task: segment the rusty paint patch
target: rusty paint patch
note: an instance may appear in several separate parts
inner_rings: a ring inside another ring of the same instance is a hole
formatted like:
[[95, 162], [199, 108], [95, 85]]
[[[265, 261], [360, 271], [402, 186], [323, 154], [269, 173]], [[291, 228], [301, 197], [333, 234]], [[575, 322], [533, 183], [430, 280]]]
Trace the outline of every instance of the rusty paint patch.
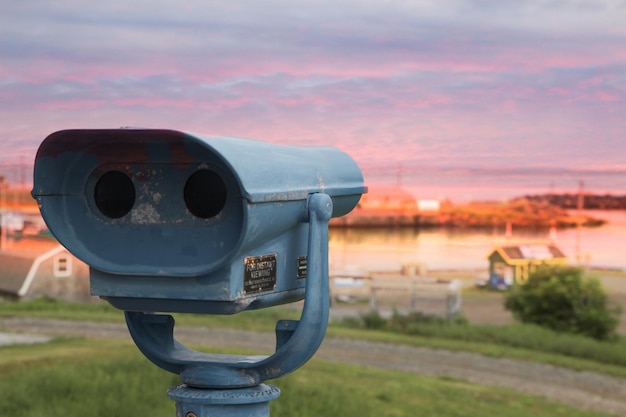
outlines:
[[[64, 130], [53, 133], [46, 138], [38, 150], [37, 158], [46, 157], [57, 157], [66, 152], [82, 152], [96, 155], [100, 161], [111, 161], [140, 163], [149, 161], [148, 145], [158, 142], [167, 144], [172, 157], [178, 164], [182, 165], [194, 160], [194, 156], [188, 153], [185, 146], [187, 141], [184, 133], [172, 130], [150, 129], [77, 129], [75, 130]], [[120, 153], [120, 147], [124, 147], [126, 152]]]
[[138, 206], [131, 211], [131, 222], [135, 224], [156, 224], [160, 222], [160, 215], [153, 205], [147, 203], [143, 203]]
[[322, 193], [323, 192], [324, 192], [326, 187], [325, 184], [324, 179], [321, 173], [318, 170], [317, 175], [318, 187]]

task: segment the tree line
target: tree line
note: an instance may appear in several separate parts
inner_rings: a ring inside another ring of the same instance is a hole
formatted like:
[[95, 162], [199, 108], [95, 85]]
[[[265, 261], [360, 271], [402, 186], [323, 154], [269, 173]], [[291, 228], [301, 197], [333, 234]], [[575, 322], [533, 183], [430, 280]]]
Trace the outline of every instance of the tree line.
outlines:
[[[596, 194], [589, 194], [585, 193], [583, 196], [583, 209], [589, 209], [612, 210], [626, 210], [626, 195]], [[537, 195], [527, 195], [521, 198], [536, 202], [545, 202], [566, 209], [578, 209], [579, 193], [563, 194], [548, 193]]]

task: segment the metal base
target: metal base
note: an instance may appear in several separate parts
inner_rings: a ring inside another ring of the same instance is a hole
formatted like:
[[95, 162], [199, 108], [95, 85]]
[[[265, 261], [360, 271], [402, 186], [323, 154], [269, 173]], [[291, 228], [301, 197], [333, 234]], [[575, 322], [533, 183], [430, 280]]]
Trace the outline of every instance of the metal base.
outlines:
[[276, 387], [265, 384], [247, 388], [231, 389], [204, 389], [191, 387], [184, 384], [169, 388], [167, 396], [176, 402], [176, 417], [270, 417], [269, 402], [280, 395], [280, 390]]

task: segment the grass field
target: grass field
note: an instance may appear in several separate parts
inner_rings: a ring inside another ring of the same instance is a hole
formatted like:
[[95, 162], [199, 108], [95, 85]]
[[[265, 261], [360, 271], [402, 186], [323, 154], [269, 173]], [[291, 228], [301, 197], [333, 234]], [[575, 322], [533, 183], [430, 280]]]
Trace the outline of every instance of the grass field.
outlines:
[[[93, 417], [130, 416], [174, 417], [174, 403], [164, 395], [167, 388], [178, 383], [176, 377], [161, 370], [142, 357], [131, 342], [78, 339], [66, 339], [40, 345], [0, 347], [0, 415], [27, 417], [67, 417], [88, 415]], [[531, 396], [502, 389], [489, 388], [447, 378], [428, 378], [406, 373], [386, 371], [314, 360], [294, 373], [272, 382], [282, 390], [281, 397], [271, 403], [271, 416], [276, 417], [294, 417], [333, 416], [350, 417], [387, 416], [454, 417], [459, 416], [504, 417], [605, 416], [605, 414], [579, 410]]]
[[[140, 354], [130, 340], [57, 339], [45, 345], [0, 347], [0, 416], [18, 415], [27, 417], [148, 415], [154, 417], [175, 415], [173, 402], [165, 396], [167, 388], [178, 383], [177, 377], [159, 369]], [[540, 398], [504, 389], [487, 387], [448, 378], [435, 378], [314, 360], [294, 373], [271, 382], [282, 390], [282, 396], [271, 404], [271, 416], [343, 416], [493, 416], [603, 416], [599, 413], [579, 410]], [[457, 350], [467, 350], [490, 355], [538, 361], [626, 377], [626, 344], [623, 340], [607, 343], [579, 337], [554, 334], [538, 328], [516, 325], [497, 326], [471, 325], [463, 322], [451, 325], [434, 322], [406, 323], [404, 332], [347, 327], [340, 323], [330, 324], [328, 335]], [[123, 314], [104, 303], [78, 304], [42, 299], [18, 303], [0, 303], [0, 317], [18, 316], [113, 322], [123, 322]], [[299, 311], [285, 307], [268, 309], [226, 317], [183, 315], [176, 315], [178, 326], [228, 327], [272, 331], [276, 319], [298, 318]]]

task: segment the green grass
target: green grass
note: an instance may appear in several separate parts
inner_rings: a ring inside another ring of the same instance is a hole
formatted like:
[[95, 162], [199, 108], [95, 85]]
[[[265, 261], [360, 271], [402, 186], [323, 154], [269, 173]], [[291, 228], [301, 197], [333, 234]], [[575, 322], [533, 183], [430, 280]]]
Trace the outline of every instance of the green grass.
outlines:
[[52, 318], [72, 320], [86, 320], [100, 322], [124, 322], [123, 314], [104, 301], [99, 301], [90, 303], [67, 302], [49, 298], [40, 298], [32, 300], [15, 302], [0, 302], [0, 317], [23, 316], [45, 318]]
[[[350, 328], [332, 322], [327, 332], [328, 336], [355, 338], [459, 351], [464, 350], [491, 356], [541, 362], [581, 370], [587, 370], [626, 378], [626, 342], [623, 338], [613, 342], [600, 342], [586, 337], [556, 333], [536, 326], [517, 324], [500, 326], [494, 325], [449, 324], [420, 322], [407, 324], [404, 332]], [[123, 314], [105, 302], [90, 304], [70, 303], [47, 299], [42, 299], [25, 302], [13, 303], [0, 303], [0, 316], [28, 316], [82, 320], [123, 322]], [[299, 313], [295, 308], [275, 307], [228, 316], [176, 314], [177, 326], [231, 327], [241, 329], [272, 331], [277, 319], [298, 319]]]
[[[71, 320], [83, 320], [99, 322], [124, 322], [123, 312], [113, 307], [108, 303], [104, 301], [88, 303], [69, 302], [46, 298], [18, 302], [0, 302], [0, 317], [22, 316], [44, 318], [53, 318]], [[244, 312], [228, 316], [189, 314], [173, 314], [178, 325], [214, 327], [235, 327], [239, 329], [248, 330], [273, 331], [276, 321], [280, 319], [299, 319], [300, 313], [296, 308], [282, 307], [264, 309]]]
[[[167, 388], [178, 383], [177, 377], [159, 369], [141, 356], [131, 342], [75, 339], [66, 339], [43, 345], [0, 348], [0, 415], [28, 417], [66, 417], [87, 415], [95, 417], [130, 416], [174, 417], [174, 403], [165, 396]], [[300, 417], [327, 416], [357, 417], [380, 416], [441, 416], [450, 417], [474, 415], [484, 417], [561, 416], [580, 417], [607, 416], [604, 414], [579, 410], [533, 396], [517, 393], [510, 390], [482, 386], [448, 378], [423, 377], [401, 372], [386, 371], [314, 360], [294, 373], [271, 382], [282, 390], [282, 395], [271, 403], [271, 416], [276, 417], [296, 416]]]
[[161, 370], [141, 357], [132, 343], [104, 341], [66, 340], [38, 346], [25, 346], [0, 349], [0, 354], [3, 358], [0, 368], [0, 416], [44, 417], [65, 416], [125, 416], [130, 415], [175, 416], [173, 405], [165, 398], [165, 390], [176, 382], [176, 377]]

